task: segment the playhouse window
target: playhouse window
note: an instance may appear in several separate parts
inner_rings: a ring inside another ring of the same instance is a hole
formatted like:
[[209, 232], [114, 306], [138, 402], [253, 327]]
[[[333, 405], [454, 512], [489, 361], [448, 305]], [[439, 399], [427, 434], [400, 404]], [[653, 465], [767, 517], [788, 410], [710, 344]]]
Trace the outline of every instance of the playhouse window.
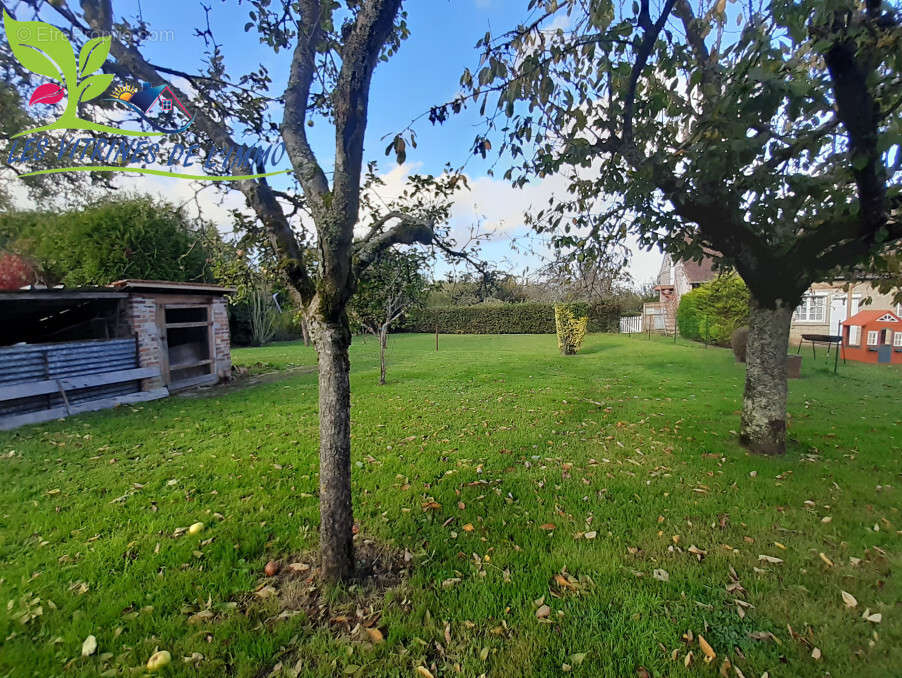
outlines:
[[850, 346], [860, 346], [861, 334], [861, 326], [854, 325], [849, 327], [849, 337], [848, 341]]
[[867, 346], [877, 346], [878, 342], [878, 333], [876, 330], [868, 331], [867, 338]]
[[806, 322], [821, 322], [825, 321], [826, 315], [826, 296], [822, 295], [806, 295], [796, 310], [796, 320]]
[[172, 112], [172, 100], [165, 98], [161, 98], [161, 107], [164, 112]]
[[892, 337], [893, 333], [892, 330], [884, 330], [884, 337], [883, 344], [888, 345], [892, 344]]
[[894, 346], [898, 348], [902, 348], [902, 332], [901, 332], [896, 331], [894, 335]]

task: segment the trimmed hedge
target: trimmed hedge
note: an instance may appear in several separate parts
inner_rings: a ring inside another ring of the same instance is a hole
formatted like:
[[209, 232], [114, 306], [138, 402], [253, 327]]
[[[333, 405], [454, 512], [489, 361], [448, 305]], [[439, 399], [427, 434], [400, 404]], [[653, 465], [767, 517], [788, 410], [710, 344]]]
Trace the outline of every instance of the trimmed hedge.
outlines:
[[749, 314], [749, 292], [743, 280], [736, 274], [718, 277], [682, 296], [677, 313], [677, 320], [680, 335], [689, 339], [707, 342], [726, 347], [730, 346], [732, 332], [747, 322]]
[[[434, 332], [438, 326], [439, 333], [448, 334], [556, 334], [554, 304], [532, 303], [520, 303], [491, 306], [475, 306], [428, 308], [420, 309], [409, 317], [400, 331], [417, 332]], [[575, 315], [588, 317], [588, 332], [617, 332], [619, 327], [620, 307], [616, 304], [576, 302], [568, 305]]]

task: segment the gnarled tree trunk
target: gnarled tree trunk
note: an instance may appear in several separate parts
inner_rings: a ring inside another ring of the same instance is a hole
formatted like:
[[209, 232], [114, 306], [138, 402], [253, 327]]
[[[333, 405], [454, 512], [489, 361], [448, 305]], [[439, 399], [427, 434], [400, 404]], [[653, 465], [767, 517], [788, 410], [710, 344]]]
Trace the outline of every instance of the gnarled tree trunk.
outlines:
[[351, 336], [346, 314], [342, 310], [336, 322], [328, 322], [316, 317], [310, 319], [319, 360], [320, 481], [320, 545], [321, 575], [328, 581], [347, 580], [354, 571], [353, 540], [353, 518], [351, 489], [350, 392], [349, 376], [350, 370], [348, 350], [351, 340]]
[[773, 455], [785, 453], [785, 446], [787, 389], [786, 361], [792, 309], [778, 301], [776, 307], [766, 307], [751, 299], [746, 366], [746, 377], [741, 426], [741, 440], [752, 452]]

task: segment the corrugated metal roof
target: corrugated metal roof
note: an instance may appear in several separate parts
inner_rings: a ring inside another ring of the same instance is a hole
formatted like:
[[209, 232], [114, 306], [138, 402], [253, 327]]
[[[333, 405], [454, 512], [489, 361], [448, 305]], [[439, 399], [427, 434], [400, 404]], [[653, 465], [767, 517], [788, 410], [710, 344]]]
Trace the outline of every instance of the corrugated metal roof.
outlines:
[[151, 291], [216, 294], [221, 295], [234, 293], [236, 289], [208, 283], [181, 282], [154, 280], [124, 279], [112, 283], [111, 287], [128, 291]]
[[127, 292], [103, 287], [84, 288], [54, 288], [0, 291], [0, 301], [76, 301], [98, 299], [122, 299], [128, 296]]

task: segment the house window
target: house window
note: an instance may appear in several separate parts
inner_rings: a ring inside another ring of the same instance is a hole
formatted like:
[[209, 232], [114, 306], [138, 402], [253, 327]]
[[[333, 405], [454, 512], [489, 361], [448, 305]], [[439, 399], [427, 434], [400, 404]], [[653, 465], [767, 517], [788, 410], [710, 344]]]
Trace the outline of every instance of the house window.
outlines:
[[896, 332], [894, 335], [894, 346], [897, 348], [902, 348], [902, 332]]
[[806, 295], [796, 310], [796, 320], [802, 322], [825, 322], [826, 316], [826, 295]]
[[893, 331], [888, 329], [883, 331], [883, 335], [884, 335], [882, 344], [886, 345], [890, 345], [892, 342]]
[[849, 337], [848, 341], [850, 346], [860, 346], [861, 334], [861, 326], [853, 325], [849, 327]]
[[878, 333], [875, 329], [871, 331], [868, 331], [867, 338], [867, 346], [877, 346], [878, 342]]

